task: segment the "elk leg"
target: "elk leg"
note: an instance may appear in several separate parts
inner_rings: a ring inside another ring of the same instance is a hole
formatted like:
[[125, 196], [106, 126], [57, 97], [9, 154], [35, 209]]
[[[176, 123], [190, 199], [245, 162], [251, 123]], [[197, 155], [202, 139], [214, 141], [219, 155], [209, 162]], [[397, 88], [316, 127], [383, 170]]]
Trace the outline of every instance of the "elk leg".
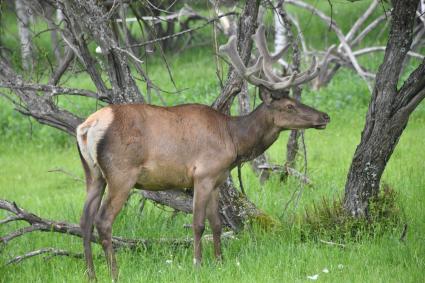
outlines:
[[193, 222], [194, 246], [194, 259], [193, 261], [196, 266], [200, 266], [202, 259], [202, 245], [201, 241], [202, 235], [205, 229], [205, 224], [206, 206], [212, 190], [213, 186], [206, 182], [195, 182], [194, 190], [193, 211]]
[[85, 257], [88, 274], [90, 280], [95, 280], [95, 273], [92, 254], [91, 243], [91, 235], [92, 237], [94, 219], [99, 208], [106, 183], [99, 171], [97, 176], [87, 176], [87, 195], [86, 200], [84, 206], [83, 213], [80, 220], [80, 226], [82, 231], [84, 250]]
[[[112, 243], [112, 226], [116, 217], [128, 198], [129, 192], [136, 182], [131, 182], [127, 179], [120, 182], [108, 182], [108, 190], [106, 198], [102, 204], [98, 214], [96, 217], [95, 223], [99, 234], [99, 238], [104, 251], [108, 266], [112, 277], [115, 282], [118, 278], [118, 270], [114, 253]], [[125, 177], [125, 174], [121, 175]]]
[[213, 235], [214, 249], [216, 260], [221, 261], [222, 259], [221, 242], [221, 238], [222, 226], [220, 217], [219, 212], [219, 188], [215, 188], [211, 194], [210, 198], [208, 202], [207, 211], [207, 217], [211, 227]]

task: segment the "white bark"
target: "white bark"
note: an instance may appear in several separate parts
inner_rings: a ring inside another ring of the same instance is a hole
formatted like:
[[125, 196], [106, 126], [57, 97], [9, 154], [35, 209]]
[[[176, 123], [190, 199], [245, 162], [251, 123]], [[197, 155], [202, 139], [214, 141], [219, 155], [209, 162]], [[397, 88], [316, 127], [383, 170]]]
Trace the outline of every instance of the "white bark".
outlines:
[[17, 17], [21, 49], [22, 65], [25, 70], [30, 70], [32, 65], [32, 44], [30, 26], [30, 20], [31, 16], [29, 10], [30, 9], [26, 4], [24, 0], [15, 0], [15, 6]]
[[[277, 51], [281, 50], [287, 45], [288, 41], [287, 35], [287, 31], [279, 14], [277, 11], [273, 11], [274, 15], [275, 35], [274, 46], [274, 50]], [[288, 63], [282, 58], [278, 61], [286, 70], [289, 66]]]
[[[219, 23], [224, 34], [227, 36], [235, 35], [237, 30], [237, 26], [235, 21], [233, 20], [231, 16], [225, 16], [227, 17], [222, 17], [219, 19]], [[210, 2], [213, 6], [216, 14], [218, 16], [220, 16], [224, 14], [224, 12], [220, 10], [219, 5], [219, 1], [215, 0], [210, 0]]]

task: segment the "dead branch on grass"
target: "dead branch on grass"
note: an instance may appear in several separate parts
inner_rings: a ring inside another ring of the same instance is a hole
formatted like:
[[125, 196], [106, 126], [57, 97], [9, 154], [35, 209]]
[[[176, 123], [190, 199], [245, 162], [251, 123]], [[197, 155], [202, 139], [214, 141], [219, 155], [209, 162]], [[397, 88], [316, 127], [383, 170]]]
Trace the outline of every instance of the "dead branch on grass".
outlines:
[[[78, 224], [52, 220], [40, 217], [19, 207], [15, 202], [11, 202], [0, 198], [0, 210], [6, 211], [11, 215], [0, 221], [0, 225], [20, 221], [28, 222], [29, 226], [18, 229], [0, 237], [0, 243], [6, 245], [11, 241], [19, 237], [36, 231], [65, 234], [82, 238], [82, 232]], [[193, 242], [193, 238], [172, 238], [146, 239], [139, 238], [133, 239], [117, 236], [113, 236], [112, 239], [114, 249], [117, 250], [125, 248], [131, 250], [145, 249], [155, 244], [166, 245], [170, 245], [176, 247], [191, 247]], [[49, 254], [49, 258], [56, 256], [67, 256], [75, 258], [82, 258], [82, 254], [68, 251], [51, 247], [47, 247], [25, 253], [25, 254], [17, 256], [7, 261], [6, 265], [17, 263], [32, 257], [45, 254]], [[222, 234], [222, 239], [234, 239], [234, 233], [230, 231]], [[98, 235], [94, 232], [91, 237], [91, 241], [98, 244]], [[205, 235], [204, 239], [208, 241], [212, 241], [212, 235]]]

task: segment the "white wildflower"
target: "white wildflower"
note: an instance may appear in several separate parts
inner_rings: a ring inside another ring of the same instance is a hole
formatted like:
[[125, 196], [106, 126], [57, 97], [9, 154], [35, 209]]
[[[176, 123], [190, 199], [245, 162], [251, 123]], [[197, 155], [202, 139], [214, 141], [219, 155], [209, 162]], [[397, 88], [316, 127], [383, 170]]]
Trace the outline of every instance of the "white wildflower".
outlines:
[[307, 276], [308, 279], [313, 280], [317, 280], [319, 276], [319, 274], [314, 274], [316, 275]]

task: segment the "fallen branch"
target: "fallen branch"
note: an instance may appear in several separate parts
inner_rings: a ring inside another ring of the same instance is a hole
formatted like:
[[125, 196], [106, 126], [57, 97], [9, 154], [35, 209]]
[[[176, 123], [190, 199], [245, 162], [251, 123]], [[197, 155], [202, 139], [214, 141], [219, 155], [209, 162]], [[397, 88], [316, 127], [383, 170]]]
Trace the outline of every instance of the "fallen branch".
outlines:
[[32, 251], [27, 253], [23, 255], [17, 256], [7, 261], [5, 265], [15, 264], [19, 263], [24, 260], [32, 257], [44, 254], [47, 254], [50, 255], [45, 257], [46, 260], [51, 258], [55, 256], [67, 256], [75, 258], [83, 258], [83, 254], [81, 253], [75, 253], [64, 250], [52, 248], [51, 247], [47, 248], [44, 248]]
[[[0, 237], [0, 243], [6, 244], [12, 240], [23, 235], [36, 231], [62, 233], [82, 238], [82, 232], [78, 224], [62, 222], [42, 218], [19, 207], [15, 202], [11, 202], [6, 200], [0, 199], [0, 209], [13, 214], [0, 221], [0, 225], [16, 221], [23, 221], [28, 222], [29, 226], [18, 229], [4, 236]], [[193, 238], [172, 239], [174, 238], [163, 238], [150, 240], [138, 238], [139, 239], [131, 239], [113, 235], [112, 240], [114, 249], [127, 248], [125, 249], [135, 250], [139, 248], [146, 248], [154, 244], [165, 244], [175, 246], [189, 247], [192, 246]], [[69, 256], [77, 258], [83, 257], [78, 253], [74, 253], [49, 247], [29, 252], [23, 255], [17, 256], [7, 262], [6, 264], [18, 263], [25, 259], [35, 256], [48, 253], [52, 256]], [[222, 234], [222, 239], [234, 239], [234, 233], [230, 231]], [[98, 244], [98, 235], [93, 232], [91, 239], [92, 242]], [[212, 240], [212, 235], [205, 235], [204, 239], [208, 241]]]
[[[0, 243], [6, 244], [17, 237], [36, 231], [47, 232], [54, 232], [66, 234], [82, 238], [82, 232], [78, 224], [56, 221], [42, 218], [19, 207], [14, 203], [0, 199], [0, 209], [5, 210], [15, 215], [16, 219], [7, 218], [8, 223], [20, 220], [27, 222], [30, 226], [25, 227], [12, 232], [4, 236], [0, 237]], [[183, 239], [170, 239], [162, 238], [157, 240], [135, 239], [129, 239], [117, 236], [113, 236], [112, 239], [113, 245], [115, 249], [124, 248], [135, 249], [141, 247], [145, 248], [150, 245], [156, 243], [162, 243], [175, 245], [190, 246], [192, 242], [191, 238]], [[91, 242], [98, 243], [98, 237], [97, 233], [92, 233]]]

